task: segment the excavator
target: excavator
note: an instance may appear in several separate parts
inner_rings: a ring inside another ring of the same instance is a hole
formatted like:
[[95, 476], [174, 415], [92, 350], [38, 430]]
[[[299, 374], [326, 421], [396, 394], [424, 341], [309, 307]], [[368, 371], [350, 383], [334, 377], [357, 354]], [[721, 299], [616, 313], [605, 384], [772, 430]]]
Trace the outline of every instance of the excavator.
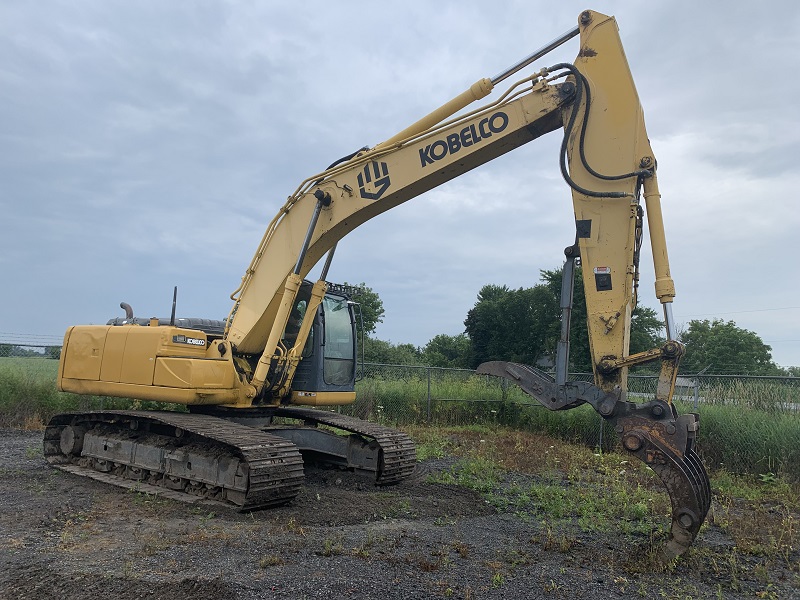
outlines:
[[[227, 320], [175, 319], [175, 303], [170, 319], [137, 318], [125, 303], [126, 317], [103, 325], [69, 327], [65, 335], [56, 384], [61, 391], [182, 404], [183, 411], [108, 410], [58, 414], [49, 421], [44, 436], [44, 454], [51, 465], [76, 474], [181, 499], [200, 498], [245, 510], [284, 504], [296, 496], [303, 482], [303, 459], [374, 474], [376, 485], [399, 483], [416, 469], [414, 442], [402, 432], [336, 412], [335, 407], [353, 402], [357, 352], [355, 304], [342, 287], [325, 282], [337, 244], [344, 236], [368, 220], [550, 132], [562, 130], [559, 168], [572, 193], [576, 238], [565, 250], [561, 332], [554, 376], [527, 365], [499, 361], [481, 364], [477, 372], [507, 378], [549, 410], [567, 410], [587, 403], [616, 429], [624, 451], [644, 462], [659, 476], [671, 499], [672, 522], [662, 556], [672, 560], [690, 548], [710, 508], [710, 480], [696, 450], [698, 415], [678, 413], [672, 400], [683, 347], [678, 341], [671, 308], [676, 291], [670, 272], [654, 155], [646, 132], [643, 113], [614, 18], [587, 9], [578, 16], [578, 25], [493, 78], [482, 78], [458, 96], [384, 142], [358, 150], [303, 181], [271, 220], [243, 277]], [[655, 272], [655, 295], [663, 306], [667, 338], [662, 347], [629, 355], [631, 313], [637, 302], [645, 212]], [[576, 266], [583, 268], [594, 382], [568, 381], [569, 325]], [[558, 63], [521, 78], [491, 102], [473, 107], [499, 84], [576, 36], [581, 42], [575, 63]], [[626, 384], [628, 368], [647, 363], [659, 364], [658, 386], [651, 400], [628, 398]], [[320, 276], [314, 283], [304, 279], [325, 257]]]

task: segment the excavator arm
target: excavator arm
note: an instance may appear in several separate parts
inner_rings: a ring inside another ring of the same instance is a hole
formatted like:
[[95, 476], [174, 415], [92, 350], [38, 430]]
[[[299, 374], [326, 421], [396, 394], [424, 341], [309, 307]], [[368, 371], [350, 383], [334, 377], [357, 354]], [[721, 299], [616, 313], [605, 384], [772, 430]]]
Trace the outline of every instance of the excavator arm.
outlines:
[[[672, 537], [665, 550], [666, 559], [679, 555], [691, 544], [709, 508], [708, 478], [694, 449], [697, 426], [696, 415], [678, 416], [671, 400], [682, 348], [675, 338], [670, 306], [676, 291], [670, 275], [657, 182], [656, 161], [647, 136], [643, 113], [613, 17], [585, 10], [576, 27], [521, 62], [491, 79], [481, 79], [454, 99], [381, 144], [361, 150], [303, 181], [271, 220], [237, 291], [223, 338], [213, 342], [174, 327], [138, 327], [121, 333], [97, 326], [76, 327], [67, 332], [58, 385], [65, 391], [125, 396], [194, 405], [220, 405], [247, 410], [252, 407], [304, 402], [310, 395], [291, 396], [292, 383], [317, 308], [325, 295], [327, 268], [337, 243], [347, 234], [370, 219], [548, 133], [563, 130], [560, 169], [572, 191], [577, 242], [568, 248], [562, 304], [564, 315], [555, 379], [528, 366], [502, 362], [482, 364], [479, 371], [509, 378], [550, 410], [561, 410], [587, 403], [617, 428], [625, 449], [651, 466], [665, 484], [673, 503]], [[668, 342], [663, 348], [629, 356], [631, 314], [637, 300], [639, 256], [646, 211], [656, 275], [656, 295], [665, 308]], [[578, 257], [583, 267], [590, 343], [595, 375], [594, 384], [567, 382], [571, 280]], [[471, 104], [487, 96], [494, 87], [556, 46], [580, 35], [580, 49], [575, 64], [558, 63], [515, 82], [493, 102], [472, 109]], [[653, 401], [641, 404], [628, 401], [625, 386], [628, 367], [650, 361], [661, 361], [658, 391]], [[328, 253], [328, 262], [310, 295], [300, 331], [289, 346], [285, 336], [306, 274]], [[535, 194], [535, 188], [527, 185], [522, 194]], [[66, 448], [77, 448], [71, 433]]]

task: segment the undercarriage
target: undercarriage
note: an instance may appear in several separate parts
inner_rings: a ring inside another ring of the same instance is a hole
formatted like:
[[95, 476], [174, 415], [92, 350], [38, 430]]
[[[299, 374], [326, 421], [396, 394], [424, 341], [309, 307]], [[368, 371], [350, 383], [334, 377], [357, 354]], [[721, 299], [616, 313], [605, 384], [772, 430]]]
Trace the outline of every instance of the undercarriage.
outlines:
[[246, 511], [289, 503], [299, 492], [304, 481], [303, 460], [373, 474], [376, 486], [397, 483], [413, 473], [417, 453], [411, 439], [401, 432], [333, 412], [306, 408], [278, 407], [238, 410], [205, 407], [206, 414], [192, 414], [164, 411], [101, 411], [59, 414], [51, 420], [45, 431], [44, 454], [49, 463], [66, 471], [128, 488], [189, 502], [216, 502]]

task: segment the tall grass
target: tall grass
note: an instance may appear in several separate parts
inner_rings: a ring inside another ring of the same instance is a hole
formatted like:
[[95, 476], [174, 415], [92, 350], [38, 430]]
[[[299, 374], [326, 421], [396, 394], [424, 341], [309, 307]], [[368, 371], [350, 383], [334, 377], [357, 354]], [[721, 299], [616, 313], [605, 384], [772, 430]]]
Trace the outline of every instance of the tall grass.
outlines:
[[[507, 426], [546, 434], [552, 437], [607, 450], [615, 448], [618, 442], [616, 434], [588, 405], [567, 411], [551, 412], [530, 399], [517, 386], [507, 386], [497, 379], [465, 371], [398, 369], [372, 372], [371, 376], [357, 383], [355, 404], [341, 408], [343, 413], [394, 426], [430, 425], [439, 426]], [[800, 417], [795, 389], [789, 389], [771, 382], [722, 381], [702, 387], [699, 407], [700, 419], [699, 449], [709, 468], [763, 475], [774, 473], [800, 480]], [[37, 427], [59, 412], [108, 408], [177, 408], [171, 405], [62, 393], [54, 389], [58, 361], [41, 358], [0, 358], [0, 427]], [[678, 403], [679, 412], [694, 411], [693, 404]], [[636, 401], [648, 399], [644, 395]]]
[[0, 427], [35, 429], [41, 428], [56, 414], [64, 412], [92, 410], [138, 408], [160, 408], [168, 406], [152, 402], [140, 402], [125, 398], [113, 398], [100, 396], [71, 394], [58, 391], [56, 385], [58, 361], [44, 358], [6, 358], [0, 358]]
[[717, 380], [702, 387], [699, 409], [701, 428], [702, 454], [708, 464], [737, 472], [747, 472], [759, 474], [784, 473], [800, 480], [800, 390], [797, 386], [781, 385], [773, 380]]
[[[556, 438], [580, 443], [607, 451], [618, 447], [618, 435], [587, 405], [568, 411], [552, 412], [533, 401], [515, 386], [506, 387], [494, 379], [473, 375], [439, 373], [429, 381], [423, 370], [392, 377], [372, 377], [358, 383], [356, 403], [342, 411], [367, 419], [400, 426], [426, 424], [441, 426], [500, 425], [543, 433]], [[699, 411], [700, 417], [699, 450], [709, 468], [723, 468], [729, 471], [762, 475], [783, 474], [800, 481], [800, 411], [796, 402], [797, 389], [763, 381], [737, 381], [702, 386], [699, 406], [684, 402], [676, 403], [680, 413]], [[643, 386], [635, 401], [646, 401], [652, 397], [647, 386]]]

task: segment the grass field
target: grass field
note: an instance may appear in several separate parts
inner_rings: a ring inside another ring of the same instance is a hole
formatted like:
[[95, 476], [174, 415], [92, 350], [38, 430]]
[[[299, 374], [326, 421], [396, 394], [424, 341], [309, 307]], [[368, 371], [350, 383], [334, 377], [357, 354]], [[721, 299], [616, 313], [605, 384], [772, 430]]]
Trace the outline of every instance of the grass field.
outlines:
[[[373, 376], [357, 382], [357, 402], [342, 411], [365, 419], [398, 426], [506, 426], [521, 430], [538, 432], [603, 451], [615, 449], [617, 442], [615, 434], [588, 405], [567, 411], [551, 412], [532, 402], [515, 386], [503, 387], [483, 376], [439, 371], [433, 379], [422, 370], [393, 377]], [[741, 383], [717, 385], [704, 390], [705, 398], [699, 409], [701, 424], [699, 443], [704, 462], [710, 469], [752, 474], [768, 478], [781, 475], [800, 481], [800, 410], [794, 410], [796, 389], [761, 382], [747, 386]], [[55, 387], [58, 361], [45, 358], [7, 358], [0, 358], [0, 427], [40, 428], [53, 415], [64, 411], [111, 408], [177, 408], [170, 405], [124, 399], [58, 393]], [[679, 412], [693, 412], [692, 404], [676, 402]]]

